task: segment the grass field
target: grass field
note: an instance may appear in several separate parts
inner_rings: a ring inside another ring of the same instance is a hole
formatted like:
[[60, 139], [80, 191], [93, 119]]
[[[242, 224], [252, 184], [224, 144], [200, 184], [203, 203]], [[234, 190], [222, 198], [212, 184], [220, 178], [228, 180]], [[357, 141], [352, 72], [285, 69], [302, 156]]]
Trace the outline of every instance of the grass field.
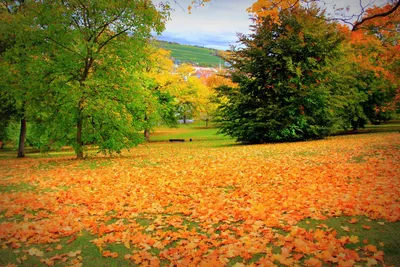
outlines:
[[219, 57], [215, 56], [215, 50], [211, 49], [179, 44], [164, 42], [160, 41], [160, 47], [165, 49], [171, 51], [171, 56], [177, 60], [184, 62], [197, 63], [201, 66], [218, 67], [220, 63], [223, 64]]
[[[33, 152], [24, 159], [16, 159], [10, 150], [0, 154], [0, 266], [244, 266], [400, 266], [400, 167], [400, 135], [398, 131], [336, 136], [317, 141], [246, 146], [237, 144], [231, 139], [216, 134], [216, 128], [204, 128], [202, 124], [191, 124], [175, 129], [159, 128], [152, 136], [152, 142], [124, 152], [118, 157], [94, 156], [82, 161], [75, 160], [70, 149], [45, 156]], [[192, 138], [193, 142], [169, 143], [168, 138]]]

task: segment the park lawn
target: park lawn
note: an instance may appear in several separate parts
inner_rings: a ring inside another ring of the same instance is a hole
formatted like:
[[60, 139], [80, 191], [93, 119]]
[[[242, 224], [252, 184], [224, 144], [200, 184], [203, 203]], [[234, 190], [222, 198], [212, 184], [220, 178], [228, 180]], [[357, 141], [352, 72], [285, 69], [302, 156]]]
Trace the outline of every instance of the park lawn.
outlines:
[[[121, 156], [113, 158], [98, 156], [77, 162], [72, 155], [58, 155], [54, 157], [30, 157], [23, 159], [1, 157], [0, 162], [0, 265], [32, 266], [36, 265], [85, 266], [245, 266], [296, 266], [382, 266], [387, 265], [400, 266], [400, 186], [400, 137], [398, 132], [335, 136], [324, 140], [305, 142], [244, 146], [235, 144], [232, 140], [210, 134], [215, 128], [205, 129], [205, 138], [183, 143], [154, 142], [123, 152]], [[185, 132], [190, 133], [192, 127], [184, 126], [181, 132], [159, 134], [162, 142]]]
[[151, 142], [165, 142], [170, 140], [168, 139], [183, 139], [186, 141], [190, 141], [191, 138], [193, 142], [201, 141], [229, 141], [234, 144], [234, 140], [231, 138], [218, 133], [218, 128], [214, 124], [210, 124], [207, 128], [205, 122], [201, 121], [192, 123], [184, 124], [179, 124], [177, 128], [161, 127], [157, 127], [150, 137]]

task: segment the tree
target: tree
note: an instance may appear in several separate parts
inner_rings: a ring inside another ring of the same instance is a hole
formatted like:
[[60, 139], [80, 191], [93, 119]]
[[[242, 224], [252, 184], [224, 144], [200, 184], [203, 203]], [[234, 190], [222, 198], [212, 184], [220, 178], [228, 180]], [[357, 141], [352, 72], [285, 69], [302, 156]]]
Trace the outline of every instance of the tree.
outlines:
[[[355, 31], [367, 24], [372, 23], [376, 20], [383, 18], [394, 18], [398, 15], [400, 4], [400, 0], [390, 0], [381, 7], [375, 8], [375, 12], [367, 12], [376, 4], [376, 1], [371, 1], [365, 4], [360, 0], [359, 2], [360, 12], [358, 13], [348, 14], [349, 6], [338, 7], [333, 4], [334, 12], [330, 17], [326, 17], [327, 20], [331, 20], [340, 21], [351, 26], [352, 30]], [[295, 9], [301, 6], [311, 7], [317, 5], [324, 8], [331, 3], [320, 0], [257, 0], [248, 10], [249, 12], [254, 14], [257, 20], [265, 17], [269, 17], [276, 23], [280, 23], [279, 13], [282, 11], [287, 10]]]
[[[49, 135], [48, 141], [62, 140], [67, 144], [73, 146], [78, 158], [82, 160], [84, 144], [98, 145], [100, 150], [107, 152], [119, 151], [123, 148], [130, 147], [140, 142], [137, 132], [142, 126], [141, 118], [143, 111], [140, 99], [140, 88], [141, 64], [147, 57], [144, 47], [152, 31], [161, 32], [168, 14], [168, 8], [159, 10], [151, 2], [144, 0], [118, 1], [83, 1], [75, 0], [66, 2], [54, 0], [45, 2], [31, 1], [27, 12], [35, 13], [26, 22], [24, 30], [33, 32], [40, 48], [40, 53], [33, 55], [39, 63], [39, 71], [47, 74], [47, 80], [40, 80], [48, 92], [44, 97], [44, 110], [38, 118], [46, 124], [41, 133]], [[50, 132], [49, 127], [56, 131]], [[17, 53], [13, 58], [18, 59]]]
[[178, 82], [175, 87], [173, 93], [175, 100], [176, 112], [179, 119], [183, 120], [183, 123], [187, 123], [187, 120], [191, 118], [195, 115], [199, 108], [198, 96], [199, 88], [203, 85], [199, 79], [194, 75], [194, 70], [192, 66], [188, 64], [182, 64], [176, 69], [175, 74], [177, 76]]
[[[26, 120], [27, 120], [27, 103], [31, 95], [27, 93], [27, 88], [31, 86], [23, 78], [22, 72], [26, 73], [27, 65], [30, 55], [29, 49], [25, 49], [32, 43], [28, 41], [24, 44], [26, 47], [21, 48], [19, 44], [21, 39], [26, 41], [25, 36], [20, 35], [23, 22], [26, 16], [26, 4], [22, 1], [2, 1], [2, 5], [0, 10], [1, 14], [1, 52], [1, 73], [4, 78], [1, 88], [1, 96], [2, 108], [0, 108], [1, 118], [1, 125], [3, 128], [1, 131], [1, 139], [6, 138], [6, 130], [8, 125], [12, 119], [18, 119], [20, 122], [20, 128], [17, 157], [25, 157]], [[17, 54], [18, 58], [10, 57], [10, 49], [12, 54]], [[8, 21], [14, 21], [14, 23], [8, 23]]]
[[202, 77], [201, 79], [206, 86], [202, 87], [199, 93], [199, 99], [201, 110], [200, 116], [206, 121], [206, 128], [208, 127], [208, 123], [215, 118], [217, 114], [217, 110], [220, 104], [225, 101], [225, 100], [218, 97], [216, 90], [216, 88], [224, 86], [237, 87], [237, 85], [230, 80], [226, 71], [223, 70], [206, 77]]
[[339, 47], [343, 38], [335, 24], [326, 22], [321, 11], [317, 8], [298, 8], [284, 10], [279, 13], [279, 24], [275, 19], [268, 17], [256, 22], [252, 29], [253, 33], [248, 36], [244, 35], [238, 36], [243, 47], [232, 50], [230, 58], [226, 59], [233, 67], [232, 80], [238, 83], [238, 88], [224, 87], [218, 89], [220, 94], [229, 100], [220, 107], [220, 132], [235, 137], [239, 141], [247, 143], [260, 143], [274, 141], [291, 141], [321, 138], [329, 134], [334, 121], [331, 104], [332, 93], [318, 83], [325, 78], [324, 69], [329, 61], [340, 56]]
[[[353, 62], [352, 75], [358, 78], [363, 85], [358, 87], [358, 91], [366, 96], [359, 104], [362, 108], [364, 114], [371, 123], [378, 124], [386, 121], [390, 119], [396, 108], [396, 90], [399, 95], [399, 85], [400, 76], [396, 66], [398, 66], [400, 61], [398, 40], [400, 36], [396, 29], [400, 24], [400, 19], [392, 17], [394, 13], [385, 17], [377, 17], [372, 21], [367, 20], [359, 30], [355, 31], [350, 31], [343, 29], [347, 37], [348, 46], [347, 47], [347, 61]], [[366, 12], [368, 17], [374, 14], [379, 14], [385, 10], [388, 10], [388, 6], [381, 8], [377, 7], [369, 9]]]
[[171, 126], [176, 126], [177, 122], [175, 114], [175, 109], [173, 93], [176, 85], [179, 81], [178, 76], [173, 74], [174, 69], [174, 65], [170, 57], [170, 52], [166, 50], [157, 48], [154, 44], [150, 44], [148, 48], [150, 51], [150, 59], [144, 63], [145, 65], [145, 70], [142, 81], [144, 89], [143, 98], [143, 102], [145, 103], [144, 122], [145, 120], [144, 136], [147, 141], [150, 141], [150, 133], [153, 127], [161, 123]]

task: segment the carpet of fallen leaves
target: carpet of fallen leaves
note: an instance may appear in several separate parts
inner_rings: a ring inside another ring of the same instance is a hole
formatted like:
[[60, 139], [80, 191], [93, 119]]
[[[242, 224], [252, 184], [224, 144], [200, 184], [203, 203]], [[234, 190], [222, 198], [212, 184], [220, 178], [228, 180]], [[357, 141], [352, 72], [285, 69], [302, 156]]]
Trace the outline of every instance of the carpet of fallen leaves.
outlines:
[[[128, 262], [142, 265], [157, 266], [164, 263], [173, 266], [223, 266], [236, 256], [248, 261], [258, 254], [257, 260], [248, 265], [261, 266], [283, 265], [288, 266], [318, 266], [329, 264], [344, 266], [373, 265], [384, 260], [383, 252], [373, 245], [361, 244], [364, 256], [346, 245], [361, 242], [356, 235], [338, 236], [334, 229], [320, 228], [307, 230], [296, 225], [300, 221], [308, 218], [322, 220], [330, 217], [363, 215], [373, 219], [383, 219], [392, 222], [400, 220], [400, 167], [400, 135], [396, 133], [332, 137], [326, 140], [308, 142], [243, 146], [206, 146], [196, 142], [179, 144], [159, 143], [138, 147], [117, 158], [94, 158], [82, 162], [69, 157], [45, 159], [0, 159], [1, 178], [0, 185], [5, 188], [22, 184], [32, 186], [32, 190], [2, 190], [0, 201], [1, 212], [0, 241], [3, 248], [19, 249], [30, 255], [41, 257], [43, 263], [50, 266], [68, 257], [79, 256], [79, 251], [71, 251], [69, 255], [58, 255], [48, 258], [46, 252], [35, 248], [36, 244], [57, 243], [63, 238], [68, 238], [68, 243], [72, 243], [84, 231], [91, 234], [103, 257], [122, 257]], [[119, 243], [131, 252], [123, 255], [104, 248], [111, 243]], [[76, 264], [85, 263], [81, 256], [77, 258]], [[234, 266], [244, 266], [243, 262]]]

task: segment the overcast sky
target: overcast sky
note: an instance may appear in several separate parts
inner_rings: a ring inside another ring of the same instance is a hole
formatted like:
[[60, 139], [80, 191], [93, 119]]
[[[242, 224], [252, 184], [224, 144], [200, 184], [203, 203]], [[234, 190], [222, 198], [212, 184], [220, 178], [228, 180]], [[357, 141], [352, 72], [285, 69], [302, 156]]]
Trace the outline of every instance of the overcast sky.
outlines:
[[[157, 37], [160, 40], [176, 42], [183, 44], [197, 45], [202, 46], [225, 50], [232, 44], [236, 44], [237, 40], [237, 33], [249, 33], [249, 27], [251, 23], [250, 16], [246, 11], [256, 0], [213, 0], [202, 7], [195, 9], [189, 15], [186, 9], [193, 0], [176, 0], [181, 6], [175, 4], [173, 0], [169, 1], [175, 10], [171, 15], [171, 20], [167, 23], [166, 28], [162, 35]], [[359, 12], [359, 0], [325, 0], [331, 8], [335, 3], [337, 7], [350, 7], [350, 13], [354, 13]], [[381, 4], [386, 0], [362, 0], [363, 5]]]
[[209, 3], [204, 5], [206, 6], [193, 9], [191, 14], [181, 8], [186, 9], [192, 0], [177, 0], [181, 6], [174, 4], [172, 0], [170, 2], [175, 10], [171, 15], [171, 20], [166, 24], [166, 29], [158, 39], [163, 40], [176, 42], [184, 44], [197, 45], [215, 48], [224, 50], [228, 49], [230, 44], [234, 44], [237, 40], [236, 33], [248, 33], [249, 25], [251, 24], [250, 17], [246, 10], [255, 0], [213, 0]]

